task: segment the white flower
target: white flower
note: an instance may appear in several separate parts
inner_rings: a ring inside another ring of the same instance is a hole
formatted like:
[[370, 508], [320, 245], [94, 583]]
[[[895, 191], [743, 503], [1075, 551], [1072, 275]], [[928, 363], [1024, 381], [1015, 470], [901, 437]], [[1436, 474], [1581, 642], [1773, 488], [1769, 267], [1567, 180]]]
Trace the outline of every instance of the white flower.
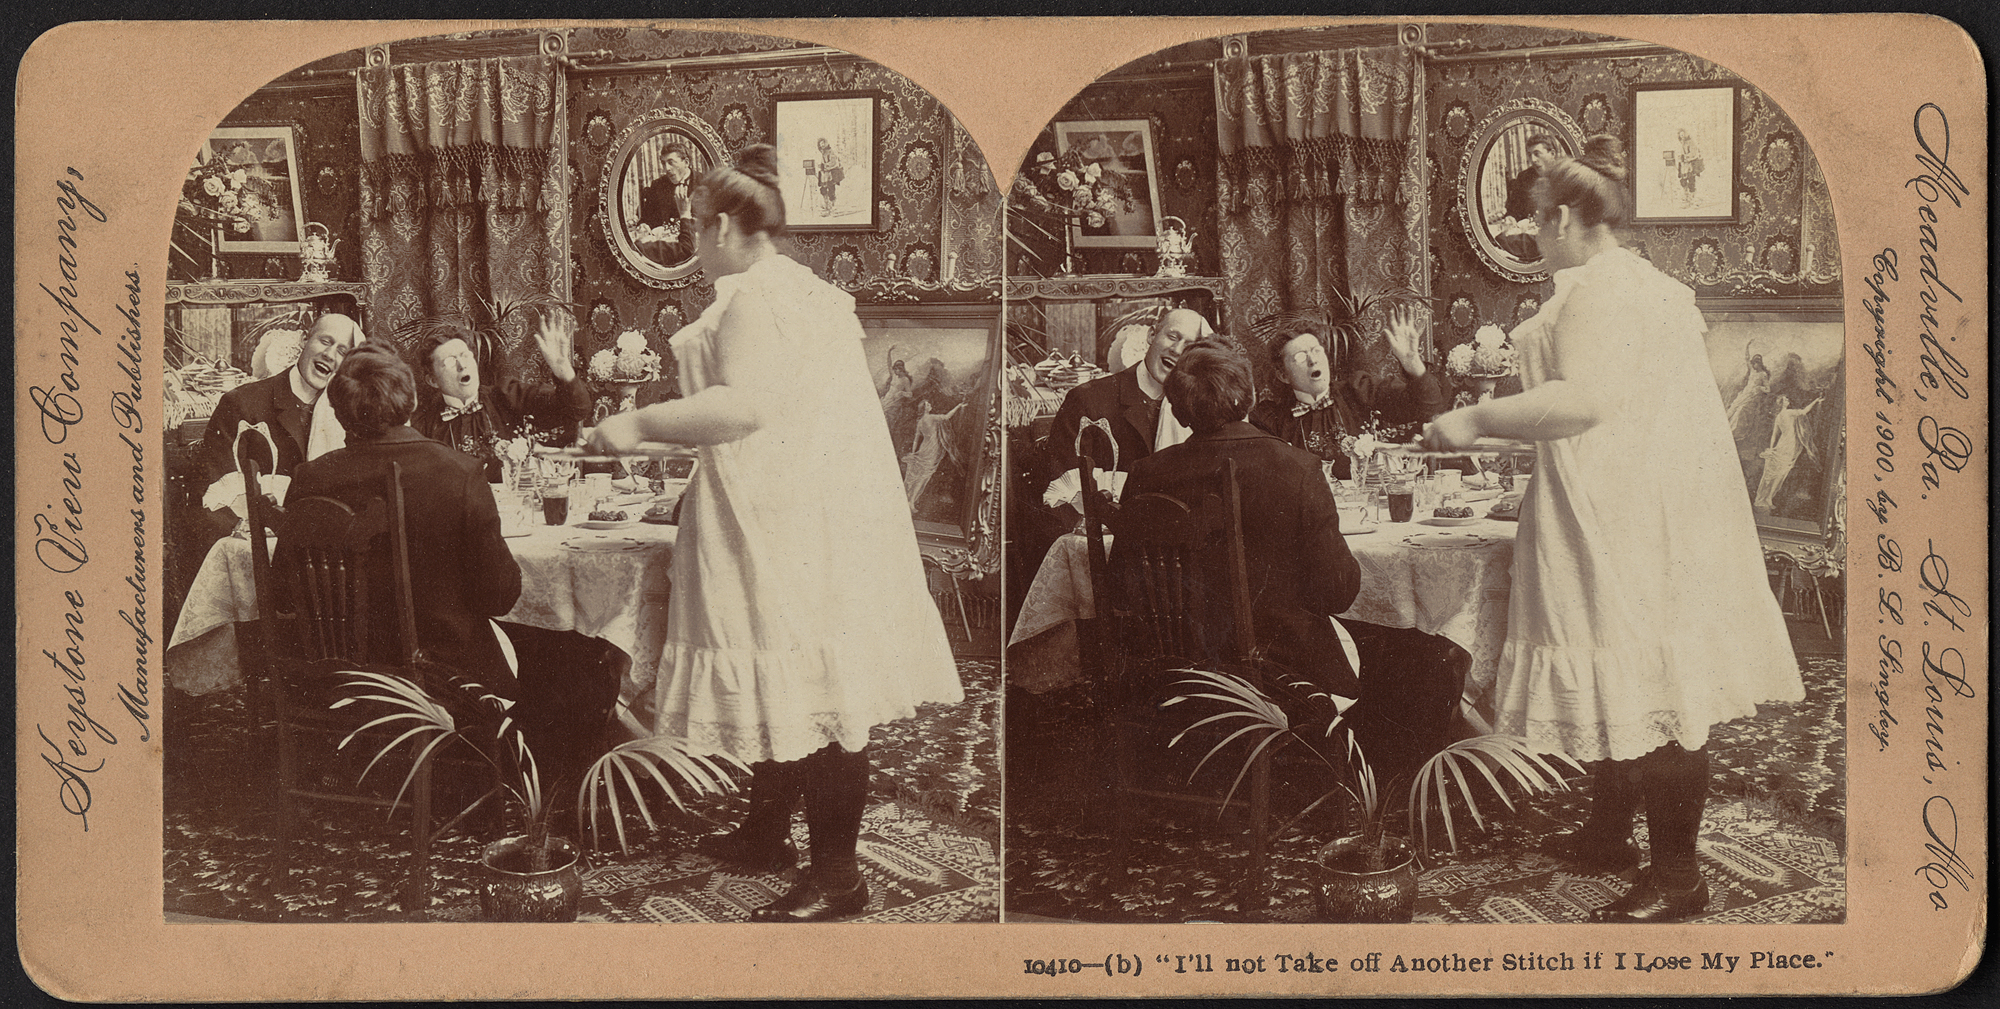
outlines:
[[636, 354], [647, 350], [647, 342], [645, 336], [637, 330], [626, 330], [618, 336], [616, 343], [619, 352]]
[[235, 193], [229, 192], [224, 192], [218, 198], [218, 204], [220, 208], [226, 211], [234, 210], [238, 204], [238, 199]]
[[219, 197], [224, 191], [224, 184], [220, 178], [212, 176], [203, 180], [202, 184], [204, 193], [211, 197]]
[[1085, 219], [1088, 226], [1093, 227], [1103, 227], [1106, 223], [1106, 218], [1100, 211], [1093, 209], [1088, 212]]
[[228, 180], [231, 188], [241, 188], [247, 180], [247, 170], [239, 168], [229, 173]]
[[1091, 163], [1085, 167], [1084, 172], [1085, 178], [1092, 182], [1096, 182], [1102, 175], [1103, 171], [1101, 164], [1095, 163]]
[[1470, 370], [1473, 356], [1473, 344], [1457, 344], [1447, 354], [1447, 369], [1454, 374], [1465, 374]]
[[1067, 191], [1075, 189], [1080, 182], [1075, 172], [1068, 170], [1064, 170], [1057, 175], [1056, 180], [1057, 186], [1061, 189]]
[[1507, 336], [1499, 326], [1490, 323], [1480, 327], [1474, 334], [1474, 343], [1483, 348], [1493, 348], [1498, 347], [1506, 342]]
[[608, 348], [599, 350], [592, 356], [589, 367], [590, 377], [597, 380], [609, 380], [615, 375], [616, 359], [614, 352]]

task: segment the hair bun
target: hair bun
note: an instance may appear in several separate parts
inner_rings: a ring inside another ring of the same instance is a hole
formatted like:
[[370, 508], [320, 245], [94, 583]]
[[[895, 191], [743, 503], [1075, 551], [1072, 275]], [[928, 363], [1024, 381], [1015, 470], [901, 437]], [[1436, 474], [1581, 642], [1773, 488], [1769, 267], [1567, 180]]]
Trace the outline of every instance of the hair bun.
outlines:
[[756, 144], [741, 149], [733, 156], [736, 170], [773, 189], [778, 188], [778, 176], [775, 147], [767, 144]]
[[1577, 160], [1612, 181], [1624, 181], [1628, 176], [1626, 150], [1622, 141], [1613, 135], [1599, 134], [1587, 139]]

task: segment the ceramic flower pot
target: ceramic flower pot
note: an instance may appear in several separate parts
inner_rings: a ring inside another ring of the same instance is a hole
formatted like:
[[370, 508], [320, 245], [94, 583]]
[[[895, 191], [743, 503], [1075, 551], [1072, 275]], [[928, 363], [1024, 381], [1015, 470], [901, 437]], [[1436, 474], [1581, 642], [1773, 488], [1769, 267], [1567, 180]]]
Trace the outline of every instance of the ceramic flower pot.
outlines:
[[1409, 923], [1413, 918], [1417, 887], [1414, 853], [1404, 841], [1391, 840], [1381, 861], [1371, 866], [1371, 851], [1360, 836], [1348, 836], [1328, 844], [1319, 851], [1321, 911], [1328, 923]]
[[548, 838], [549, 869], [532, 869], [533, 855], [526, 837], [516, 836], [493, 842], [484, 847], [481, 858], [484, 874], [480, 889], [482, 920], [494, 922], [574, 922], [577, 916], [582, 887], [579, 866], [580, 852], [570, 840], [554, 837]]

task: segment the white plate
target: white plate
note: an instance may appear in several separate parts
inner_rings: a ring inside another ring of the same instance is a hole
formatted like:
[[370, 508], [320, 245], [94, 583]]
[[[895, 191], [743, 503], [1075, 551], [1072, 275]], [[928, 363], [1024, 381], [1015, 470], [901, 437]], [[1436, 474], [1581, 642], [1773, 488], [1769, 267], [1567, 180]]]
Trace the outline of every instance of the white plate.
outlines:
[[534, 530], [525, 528], [517, 529], [509, 529], [503, 528], [503, 538], [523, 538], [532, 535]]
[[591, 530], [614, 530], [627, 528], [638, 523], [639, 519], [628, 519], [623, 521], [586, 520], [573, 523], [576, 528]]
[[1421, 524], [1446, 527], [1454, 527], [1468, 525], [1478, 521], [1478, 516], [1450, 518], [1433, 516], [1421, 520]]
[[1377, 531], [1379, 527], [1376, 523], [1369, 522], [1351, 528], [1343, 526], [1341, 530], [1342, 534], [1346, 536], [1357, 536], [1372, 533]]

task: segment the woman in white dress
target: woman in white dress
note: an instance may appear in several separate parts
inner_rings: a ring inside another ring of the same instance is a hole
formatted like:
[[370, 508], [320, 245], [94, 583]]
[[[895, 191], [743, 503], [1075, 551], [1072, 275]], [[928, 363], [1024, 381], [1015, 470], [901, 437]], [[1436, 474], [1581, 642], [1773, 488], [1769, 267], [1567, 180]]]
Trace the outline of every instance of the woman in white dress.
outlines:
[[729, 753], [753, 765], [750, 814], [736, 831], [705, 840], [703, 851], [743, 867], [773, 871], [793, 865], [790, 828], [793, 804], [803, 798], [810, 840], [811, 867], [788, 893], [751, 913], [757, 921], [821, 921], [859, 913], [869, 900], [855, 856], [870, 774], [866, 747], [871, 726], [910, 716], [920, 702], [956, 702], [964, 698], [938, 610], [928, 592], [898, 465], [865, 357], [852, 299], [775, 249], [786, 223], [772, 148], [758, 144], [702, 178], [692, 193], [700, 265], [715, 280], [716, 298], [697, 320], [671, 338], [685, 397], [608, 418], [594, 430], [589, 444], [615, 454], [650, 440], [699, 445], [703, 461], [685, 494], [657, 693], [658, 728], [705, 753]]
[[1588, 822], [1562, 843], [1571, 859], [1595, 871], [1623, 871], [1640, 861], [1630, 837], [1637, 807], [1646, 808], [1652, 858], [1625, 895], [1590, 914], [1599, 922], [1675, 921], [1701, 914], [1709, 898], [1696, 847], [1708, 780], [1707, 739], [1712, 725], [1755, 713], [1756, 702], [1799, 700], [1804, 692], [1781, 612], [1769, 588], [1729, 429], [1706, 359], [1703, 322], [1689, 290], [1619, 244], [1613, 232], [1628, 216], [1623, 148], [1613, 137], [1592, 137], [1580, 158], [1552, 166], [1537, 187], [1538, 239], [1556, 287], [1539, 314], [1511, 334], [1521, 357], [1525, 392], [1442, 414], [1426, 431], [1427, 444], [1458, 449], [1485, 435], [1538, 442], [1536, 473], [1520, 515], [1508, 636], [1495, 685], [1496, 727], [1597, 763]]

